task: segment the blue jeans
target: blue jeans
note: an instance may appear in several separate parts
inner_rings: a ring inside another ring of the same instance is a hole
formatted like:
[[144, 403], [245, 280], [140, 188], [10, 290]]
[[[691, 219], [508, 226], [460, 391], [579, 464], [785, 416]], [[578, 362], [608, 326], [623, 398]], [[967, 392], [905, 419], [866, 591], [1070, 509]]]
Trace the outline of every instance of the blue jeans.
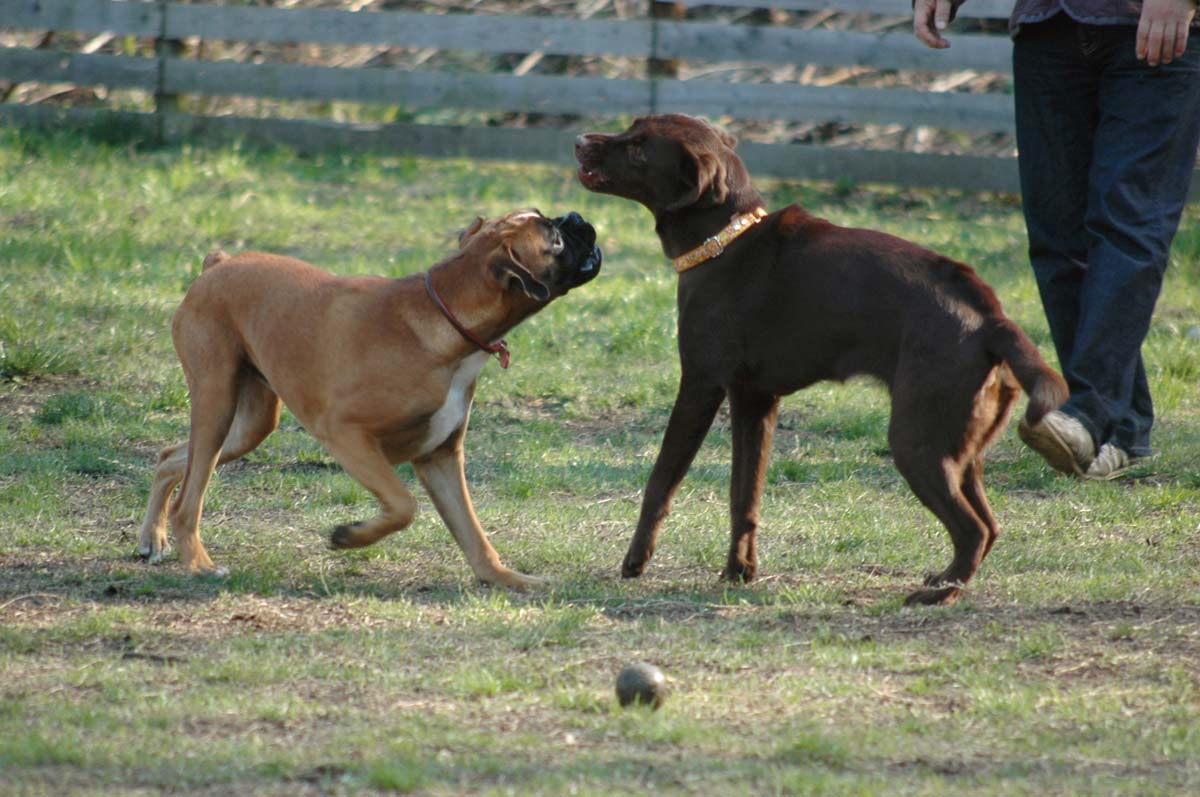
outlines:
[[1047, 21], [1022, 27], [1014, 42], [1014, 82], [1019, 169], [1031, 261], [1061, 368], [1071, 391], [1063, 411], [1083, 422], [1097, 446], [1110, 441], [1134, 456], [1149, 456], [1153, 406], [1141, 354], [1188, 189], [1200, 138], [1200, 31], [1193, 30], [1184, 56], [1154, 68], [1136, 59], [1134, 27], [1083, 25], [1061, 13]]

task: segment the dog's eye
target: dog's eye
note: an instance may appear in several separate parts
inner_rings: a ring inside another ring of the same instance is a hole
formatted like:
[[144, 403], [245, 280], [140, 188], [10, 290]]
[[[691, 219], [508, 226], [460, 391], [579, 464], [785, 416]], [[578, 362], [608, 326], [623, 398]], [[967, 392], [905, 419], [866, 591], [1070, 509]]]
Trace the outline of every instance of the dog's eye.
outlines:
[[646, 161], [644, 150], [640, 144], [631, 144], [627, 149], [627, 156], [631, 162], [640, 164]]

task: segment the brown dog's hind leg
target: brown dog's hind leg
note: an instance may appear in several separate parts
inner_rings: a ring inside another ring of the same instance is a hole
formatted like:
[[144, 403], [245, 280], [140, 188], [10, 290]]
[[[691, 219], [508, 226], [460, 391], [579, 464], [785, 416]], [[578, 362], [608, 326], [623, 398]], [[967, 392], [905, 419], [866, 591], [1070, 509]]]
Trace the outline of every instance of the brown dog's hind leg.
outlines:
[[330, 547], [337, 549], [345, 549], [365, 547], [394, 532], [408, 526], [415, 516], [417, 506], [414, 498], [385, 455], [377, 439], [357, 426], [333, 427], [321, 441], [349, 475], [369, 490], [377, 498], [381, 512], [369, 520], [337, 526], [330, 535]]
[[[980, 563], [986, 557], [1000, 535], [1000, 530], [985, 493], [982, 479], [983, 469], [983, 456], [981, 455], [969, 466], [964, 473], [961, 486], [962, 493], [982, 522], [988, 533], [984, 548], [980, 557]], [[930, 576], [929, 582], [935, 580], [937, 576]]]
[[722, 578], [731, 581], [750, 581], [755, 577], [757, 568], [756, 537], [763, 484], [777, 418], [778, 399], [775, 395], [737, 386], [729, 391], [732, 432], [732, 469], [730, 487], [731, 545]]
[[975, 456], [973, 461], [963, 474], [962, 491], [976, 513], [984, 523], [990, 533], [980, 560], [987, 556], [1001, 532], [986, 497], [983, 481], [984, 465], [984, 455], [992, 443], [1006, 428], [1013, 408], [1021, 393], [1021, 389], [1005, 365], [992, 370], [976, 401], [971, 430], [980, 430], [977, 441], [974, 445]]
[[413, 462], [417, 474], [443, 520], [464, 553], [476, 577], [485, 582], [522, 590], [545, 584], [544, 580], [516, 572], [503, 565], [498, 555], [488, 540], [474, 511], [465, 479], [463, 453], [460, 447], [443, 447], [423, 460]]
[[917, 496], [942, 522], [950, 534], [954, 550], [952, 562], [944, 571], [925, 580], [925, 588], [912, 593], [905, 601], [907, 605], [924, 604], [952, 604], [961, 594], [967, 583], [975, 574], [986, 550], [990, 534], [960, 489], [961, 470], [957, 464], [952, 462], [918, 464], [908, 460], [901, 465], [901, 458], [897, 456], [897, 466]]
[[[954, 551], [952, 562], [944, 571], [927, 579], [925, 588], [908, 596], [905, 604], [949, 604], [957, 600], [966, 584], [974, 575], [986, 551], [991, 531], [964, 494], [962, 487], [964, 478], [973, 464], [976, 452], [972, 440], [962, 441], [962, 433], [953, 434], [953, 418], [945, 415], [946, 403], [929, 401], [924, 408], [911, 404], [901, 408], [894, 401], [889, 440], [896, 466], [917, 497], [942, 523], [950, 535]], [[937, 418], [930, 414], [929, 407], [940, 407], [941, 415]], [[970, 450], [961, 450], [965, 442]]]
[[688, 379], [685, 371], [656, 462], [653, 467], [644, 494], [638, 524], [622, 564], [622, 576], [628, 578], [640, 576], [654, 553], [659, 528], [668, 511], [671, 498], [689, 468], [705, 437], [725, 396], [724, 390], [718, 385], [701, 383]]
[[1000, 529], [988, 502], [983, 484], [984, 456], [986, 450], [1007, 425], [1012, 408], [1020, 394], [1020, 389], [1006, 367], [1001, 366], [991, 370], [975, 397], [955, 465], [949, 472], [960, 474], [957, 482], [958, 490], [969, 505], [984, 537], [982, 548], [976, 552], [973, 534], [967, 534], [968, 542], [961, 550], [956, 540], [954, 561], [945, 571], [928, 576], [924, 582], [927, 587], [939, 588], [956, 581], [965, 582], [961, 574], [968, 572], [973, 574], [988, 554], [1000, 535]]

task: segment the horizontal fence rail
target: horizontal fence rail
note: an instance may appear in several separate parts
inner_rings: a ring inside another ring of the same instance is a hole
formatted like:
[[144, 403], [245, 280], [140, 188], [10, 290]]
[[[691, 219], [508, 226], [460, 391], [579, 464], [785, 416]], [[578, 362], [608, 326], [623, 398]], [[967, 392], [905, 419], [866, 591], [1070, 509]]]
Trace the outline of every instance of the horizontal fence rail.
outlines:
[[[687, 21], [667, 18], [600, 19], [494, 14], [382, 12], [102, 0], [0, 0], [0, 28], [131, 36], [158, 42], [154, 57], [0, 46], [0, 81], [48, 83], [145, 91], [156, 98], [155, 114], [106, 114], [169, 139], [198, 135], [271, 141], [306, 150], [335, 146], [377, 150], [406, 149], [414, 153], [569, 162], [575, 130], [404, 124], [335, 124], [318, 120], [207, 117], [180, 113], [174, 98], [183, 95], [397, 106], [408, 111], [438, 109], [598, 118], [671, 111], [700, 114], [721, 120], [895, 126], [1010, 135], [1013, 127], [1012, 99], [1004, 93], [918, 90], [908, 86], [870, 87], [698, 78], [593, 76], [355, 66], [322, 66], [266, 60], [253, 62], [181, 57], [171, 42], [189, 41], [415, 48], [488, 55], [525, 54], [696, 62], [736, 69], [788, 68], [803, 65], [917, 72], [1008, 75], [1011, 68], [1011, 44], [1003, 31], [1010, 0], [974, 0], [962, 8], [963, 19], [996, 19], [997, 34], [956, 34], [951, 50], [934, 51], [917, 42], [904, 18], [911, 13], [906, 0], [848, 0], [836, 4], [839, 13], [861, 13], [893, 18], [877, 32]], [[759, 174], [780, 177], [833, 179], [1014, 192], [1017, 188], [1015, 161], [1010, 157], [971, 157], [798, 144], [746, 144], [740, 148]], [[0, 118], [22, 123], [92, 119], [105, 110], [35, 108], [0, 103]], [[828, 12], [831, 4], [807, 0], [698, 0], [680, 5]]]

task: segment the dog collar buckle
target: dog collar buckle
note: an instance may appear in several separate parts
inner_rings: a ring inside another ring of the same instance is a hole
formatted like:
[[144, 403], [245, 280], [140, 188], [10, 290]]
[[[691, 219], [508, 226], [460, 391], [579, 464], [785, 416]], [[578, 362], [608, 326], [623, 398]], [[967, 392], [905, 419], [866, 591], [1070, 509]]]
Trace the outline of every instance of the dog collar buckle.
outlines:
[[721, 255], [724, 250], [724, 245], [715, 235], [705, 240], [704, 244], [702, 245], [701, 250], [707, 259], [712, 259]]

